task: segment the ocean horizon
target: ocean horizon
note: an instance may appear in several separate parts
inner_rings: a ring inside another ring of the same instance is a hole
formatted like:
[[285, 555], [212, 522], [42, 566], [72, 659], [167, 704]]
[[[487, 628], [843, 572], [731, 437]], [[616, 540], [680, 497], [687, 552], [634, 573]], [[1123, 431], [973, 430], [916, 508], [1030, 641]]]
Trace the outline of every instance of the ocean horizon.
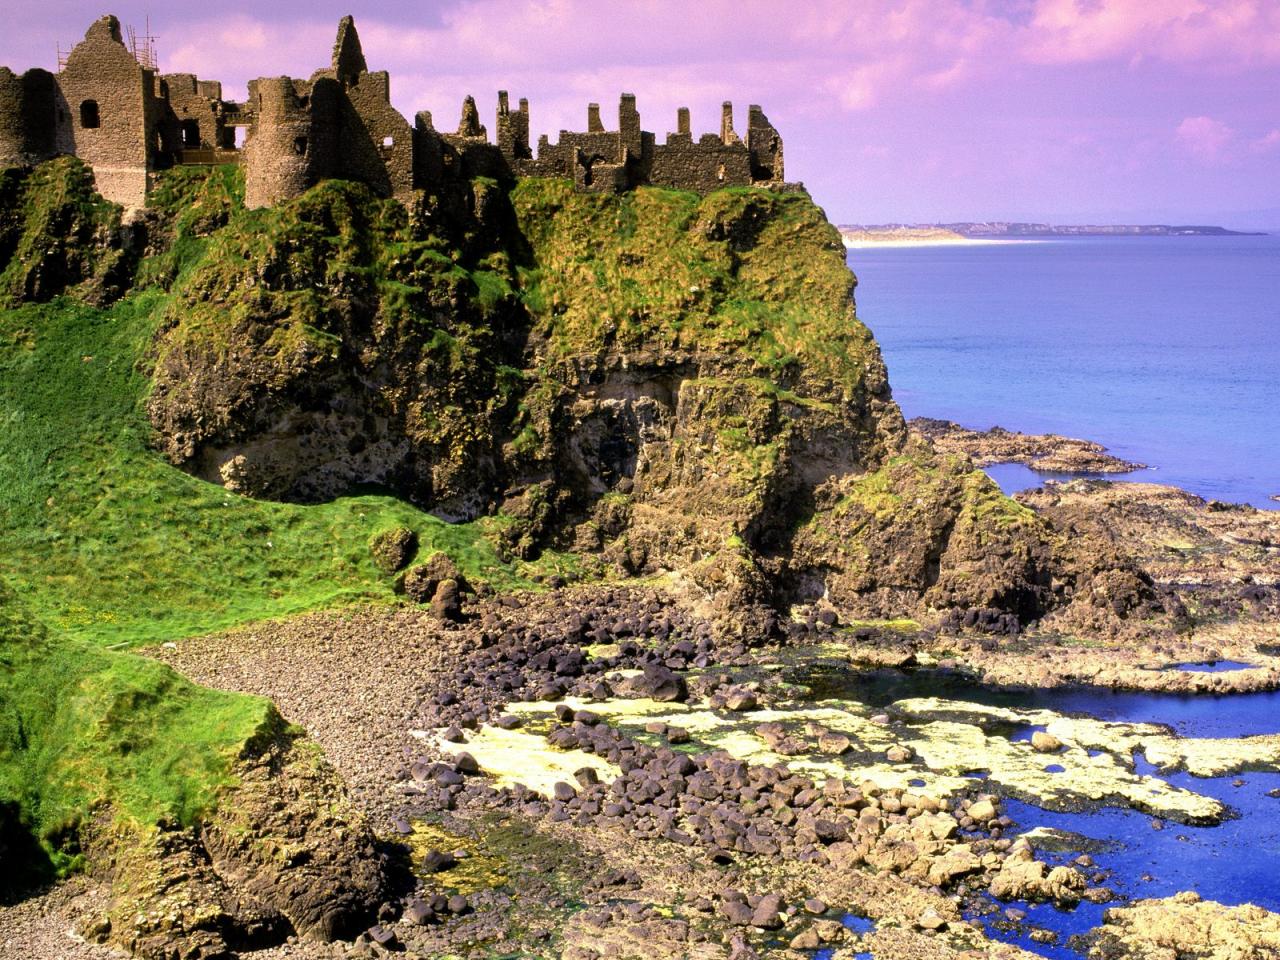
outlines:
[[[906, 415], [945, 418], [976, 429], [998, 426], [1029, 433], [1054, 433], [1101, 442], [1116, 456], [1149, 465], [1149, 469], [1113, 478], [1174, 485], [1204, 497], [1276, 509], [1280, 485], [1280, 235], [1220, 237], [1078, 237], [992, 243], [865, 247], [848, 250], [847, 259], [858, 277], [858, 313], [881, 344], [895, 396]], [[990, 471], [1008, 492], [1036, 485], [1048, 477], [1021, 467], [998, 467]]]

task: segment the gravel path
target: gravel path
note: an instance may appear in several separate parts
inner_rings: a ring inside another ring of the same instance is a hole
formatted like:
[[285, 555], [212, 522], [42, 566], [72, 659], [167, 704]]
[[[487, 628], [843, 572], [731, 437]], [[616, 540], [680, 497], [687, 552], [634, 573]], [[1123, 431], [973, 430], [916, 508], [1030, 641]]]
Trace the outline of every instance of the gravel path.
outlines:
[[290, 621], [262, 624], [225, 634], [191, 639], [175, 646], [147, 651], [197, 682], [215, 688], [262, 695], [273, 700], [285, 718], [304, 727], [349, 784], [354, 799], [375, 818], [375, 829], [385, 832], [390, 801], [386, 794], [390, 772], [403, 763], [414, 742], [407, 734], [417, 704], [455, 670], [467, 635], [416, 609], [375, 608], [309, 616]]

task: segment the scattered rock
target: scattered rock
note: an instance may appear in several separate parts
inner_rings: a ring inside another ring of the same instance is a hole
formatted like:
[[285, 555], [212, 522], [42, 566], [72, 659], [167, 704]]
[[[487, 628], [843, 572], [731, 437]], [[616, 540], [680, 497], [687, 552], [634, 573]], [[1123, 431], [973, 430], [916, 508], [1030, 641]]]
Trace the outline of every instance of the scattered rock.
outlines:
[[665, 666], [657, 664], [645, 665], [642, 675], [631, 679], [631, 688], [637, 695], [661, 702], [684, 701], [688, 696], [688, 690], [684, 679]]
[[1055, 736], [1044, 731], [1035, 731], [1032, 735], [1031, 740], [1031, 744], [1034, 750], [1043, 753], [1055, 753], [1061, 750], [1063, 745], [1060, 739]]
[[824, 732], [819, 736], [818, 743], [819, 750], [825, 754], [838, 756], [847, 752], [852, 748], [852, 743], [849, 737], [843, 734], [832, 732]]
[[453, 853], [436, 850], [431, 850], [422, 859], [421, 868], [424, 873], [436, 873], [451, 869], [457, 865], [457, 859]]
[[752, 926], [762, 929], [771, 930], [779, 929], [782, 925], [781, 912], [784, 905], [781, 896], [777, 894], [768, 894], [762, 897], [752, 913], [750, 922]]
[[754, 710], [758, 708], [758, 700], [754, 691], [744, 688], [736, 687], [727, 692], [724, 703], [726, 709], [735, 712], [745, 712]]
[[820, 915], [826, 913], [828, 908], [827, 904], [823, 900], [816, 898], [806, 899], [803, 905], [806, 912], [812, 915]]
[[978, 823], [984, 825], [997, 818], [998, 812], [994, 802], [988, 798], [983, 798], [972, 802], [967, 811], [968, 816]]
[[916, 926], [924, 930], [937, 931], [945, 930], [947, 927], [947, 921], [934, 908], [928, 908], [915, 919]]

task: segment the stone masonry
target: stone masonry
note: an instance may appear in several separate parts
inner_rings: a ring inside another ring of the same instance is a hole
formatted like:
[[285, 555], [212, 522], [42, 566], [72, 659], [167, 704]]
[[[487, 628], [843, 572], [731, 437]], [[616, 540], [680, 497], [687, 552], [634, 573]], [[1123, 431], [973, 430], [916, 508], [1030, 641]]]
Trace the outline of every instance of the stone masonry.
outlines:
[[[499, 92], [494, 144], [490, 142], [473, 97], [466, 97], [456, 132], [437, 131], [429, 112], [418, 113], [412, 126], [390, 103], [390, 74], [368, 69], [352, 17], [341, 19], [330, 65], [305, 80], [280, 76], [252, 80], [245, 104], [222, 99], [222, 84], [186, 74], [160, 75], [123, 41], [119, 20], [106, 15], [92, 25], [55, 74], [37, 68], [20, 75], [0, 66], [0, 168], [29, 166], [63, 153], [78, 156], [92, 167], [100, 194], [132, 210], [146, 205], [155, 172], [177, 164], [243, 164], [247, 205], [264, 207], [299, 194], [325, 178], [361, 181], [381, 196], [409, 199], [414, 192], [452, 178], [540, 176], [570, 179], [583, 191], [621, 192], [646, 184], [705, 193], [726, 186], [784, 186], [782, 140], [759, 106], [750, 106], [744, 136], [735, 131], [732, 104], [724, 103], [719, 133], [692, 137], [688, 108], [678, 110], [676, 129], [659, 145], [653, 133], [643, 130], [634, 94], [621, 95], [616, 130], [605, 130], [598, 104], [589, 104], [586, 132], [561, 131], [555, 144], [543, 134], [535, 152], [530, 141], [530, 104], [522, 98], [514, 110], [505, 91]], [[237, 128], [245, 129], [243, 148], [237, 146]]]

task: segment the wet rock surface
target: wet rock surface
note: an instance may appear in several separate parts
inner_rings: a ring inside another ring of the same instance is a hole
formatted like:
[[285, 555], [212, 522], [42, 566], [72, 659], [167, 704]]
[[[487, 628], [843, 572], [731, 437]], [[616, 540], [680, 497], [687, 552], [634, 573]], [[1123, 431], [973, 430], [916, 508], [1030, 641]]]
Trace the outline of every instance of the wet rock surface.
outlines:
[[1127, 960], [1162, 960], [1166, 958], [1194, 957], [1206, 960], [1233, 960], [1237, 958], [1267, 958], [1280, 956], [1280, 917], [1252, 905], [1233, 907], [1202, 900], [1193, 893], [1181, 893], [1167, 900], [1142, 900], [1128, 907], [1109, 909], [1095, 951], [1096, 956], [1123, 958]]
[[941, 451], [966, 455], [981, 467], [1002, 463], [1022, 463], [1034, 470], [1052, 473], [1125, 473], [1145, 469], [1145, 465], [1127, 461], [1107, 453], [1105, 447], [1094, 442], [1051, 434], [1035, 435], [1010, 431], [998, 426], [985, 430], [969, 429], [951, 421], [918, 416], [907, 424], [912, 431], [927, 438]]

